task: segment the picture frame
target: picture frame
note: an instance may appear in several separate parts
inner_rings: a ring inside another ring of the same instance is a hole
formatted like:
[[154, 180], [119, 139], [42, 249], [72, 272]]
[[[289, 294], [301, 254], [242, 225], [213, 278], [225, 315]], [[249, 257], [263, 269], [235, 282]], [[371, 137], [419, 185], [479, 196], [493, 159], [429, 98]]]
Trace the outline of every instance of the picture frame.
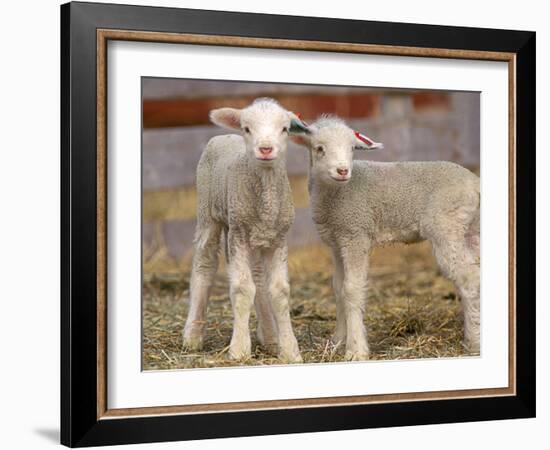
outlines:
[[[381, 22], [241, 13], [72, 2], [61, 6], [61, 402], [61, 443], [72, 447], [322, 431], [534, 417], [535, 413], [535, 103], [535, 32]], [[107, 134], [107, 44], [111, 41], [148, 42], [241, 48], [278, 49], [335, 53], [497, 61], [505, 62], [509, 67], [508, 163], [509, 345], [508, 387], [503, 388], [351, 396], [163, 406], [151, 405], [145, 408], [111, 409], [107, 402], [107, 234]]]

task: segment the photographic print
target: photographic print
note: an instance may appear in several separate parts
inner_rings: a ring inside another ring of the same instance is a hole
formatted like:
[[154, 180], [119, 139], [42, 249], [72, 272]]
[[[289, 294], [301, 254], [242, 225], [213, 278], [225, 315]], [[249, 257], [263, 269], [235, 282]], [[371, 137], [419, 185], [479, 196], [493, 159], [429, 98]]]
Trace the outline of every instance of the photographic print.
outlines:
[[340, 363], [351, 361], [473, 357], [480, 355], [480, 92], [359, 87], [142, 77], [142, 370], [154, 370], [311, 363]]
[[61, 441], [69, 447], [167, 441], [534, 417], [535, 413], [534, 239], [535, 34], [531, 32], [367, 21], [71, 2], [61, 7], [62, 228], [61, 239]]

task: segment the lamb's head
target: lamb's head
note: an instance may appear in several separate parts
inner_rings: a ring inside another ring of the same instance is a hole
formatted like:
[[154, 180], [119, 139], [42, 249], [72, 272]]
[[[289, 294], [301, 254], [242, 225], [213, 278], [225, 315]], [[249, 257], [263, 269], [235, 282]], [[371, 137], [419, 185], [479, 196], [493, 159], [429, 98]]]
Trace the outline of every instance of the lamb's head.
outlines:
[[241, 132], [246, 144], [247, 150], [251, 159], [259, 165], [268, 167], [273, 165], [275, 161], [284, 159], [286, 152], [289, 134], [305, 134], [309, 133], [308, 129], [296, 115], [285, 109], [274, 100], [267, 98], [261, 98], [255, 100], [252, 104], [242, 109], [228, 108], [215, 109], [210, 112], [211, 121], [220, 126]]
[[292, 137], [293, 142], [308, 148], [310, 152], [310, 176], [322, 182], [334, 185], [346, 184], [351, 179], [353, 164], [353, 150], [372, 150], [384, 148], [382, 144], [373, 141], [365, 135], [357, 132], [352, 129], [340, 118], [333, 116], [323, 116], [307, 128], [311, 133]]

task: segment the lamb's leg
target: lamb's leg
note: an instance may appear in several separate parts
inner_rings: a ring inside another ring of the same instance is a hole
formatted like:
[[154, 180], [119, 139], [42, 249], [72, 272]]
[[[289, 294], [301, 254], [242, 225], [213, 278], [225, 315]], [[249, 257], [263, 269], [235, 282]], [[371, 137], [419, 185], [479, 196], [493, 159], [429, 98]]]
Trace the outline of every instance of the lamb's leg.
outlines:
[[264, 264], [263, 258], [255, 258], [253, 269], [253, 277], [256, 288], [256, 294], [254, 302], [257, 319], [257, 336], [260, 343], [268, 352], [276, 354], [278, 347], [278, 335], [274, 316], [271, 307], [267, 287]]
[[193, 261], [190, 284], [190, 305], [187, 319], [183, 333], [183, 347], [192, 350], [201, 350], [203, 343], [203, 334], [206, 308], [210, 292], [218, 266], [218, 256], [221, 227], [215, 223], [210, 223], [206, 225], [200, 225], [195, 241], [195, 250]]
[[287, 248], [286, 243], [274, 249], [264, 251], [266, 272], [268, 276], [268, 290], [272, 308], [278, 330], [279, 358], [286, 362], [302, 362], [302, 358], [300, 354], [298, 344], [292, 328], [290, 317], [290, 309], [289, 302], [290, 290], [288, 278], [288, 263]]
[[349, 360], [364, 360], [368, 359], [369, 353], [369, 349], [367, 341], [367, 335], [363, 320], [364, 310], [366, 302], [367, 288], [367, 278], [369, 247], [368, 243], [364, 242], [354, 242], [341, 250], [344, 277], [341, 292], [341, 298], [343, 302], [346, 318], [346, 327], [347, 331], [346, 340], [346, 350], [345, 357]]
[[336, 304], [336, 328], [332, 340], [333, 344], [337, 347], [346, 342], [346, 328], [345, 307], [341, 296], [341, 292], [343, 280], [343, 270], [341, 257], [335, 248], [333, 251], [333, 263], [334, 267], [333, 282], [333, 288]]
[[432, 242], [435, 256], [444, 275], [454, 282], [459, 292], [461, 299], [464, 318], [464, 344], [467, 350], [473, 353], [479, 353], [480, 349], [480, 279], [479, 262], [475, 259], [475, 254], [463, 238], [451, 239], [447, 237], [447, 239], [440, 239], [436, 243]]
[[465, 236], [468, 247], [472, 253], [474, 258], [479, 264], [480, 256], [480, 211], [479, 206], [475, 212], [472, 220], [467, 229]]
[[230, 296], [234, 315], [233, 332], [229, 350], [229, 358], [238, 360], [250, 358], [251, 353], [251, 343], [249, 325], [251, 310], [254, 300], [256, 289], [253, 279], [251, 267], [251, 253], [249, 248], [244, 244], [232, 244], [230, 236], [230, 258], [228, 270], [230, 287]]

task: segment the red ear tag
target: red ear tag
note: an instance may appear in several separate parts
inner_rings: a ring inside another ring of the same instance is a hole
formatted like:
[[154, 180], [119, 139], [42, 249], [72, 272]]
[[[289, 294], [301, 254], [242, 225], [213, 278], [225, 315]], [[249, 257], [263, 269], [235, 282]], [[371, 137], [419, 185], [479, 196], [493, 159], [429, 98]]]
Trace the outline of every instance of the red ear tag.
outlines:
[[305, 126], [308, 126], [307, 122], [304, 121], [302, 117], [301, 113], [297, 112], [299, 113], [294, 113], [300, 120]]
[[374, 145], [374, 141], [373, 141], [365, 135], [356, 131], [354, 133], [356, 137], [357, 138], [368, 145], [369, 146], [370, 146]]

